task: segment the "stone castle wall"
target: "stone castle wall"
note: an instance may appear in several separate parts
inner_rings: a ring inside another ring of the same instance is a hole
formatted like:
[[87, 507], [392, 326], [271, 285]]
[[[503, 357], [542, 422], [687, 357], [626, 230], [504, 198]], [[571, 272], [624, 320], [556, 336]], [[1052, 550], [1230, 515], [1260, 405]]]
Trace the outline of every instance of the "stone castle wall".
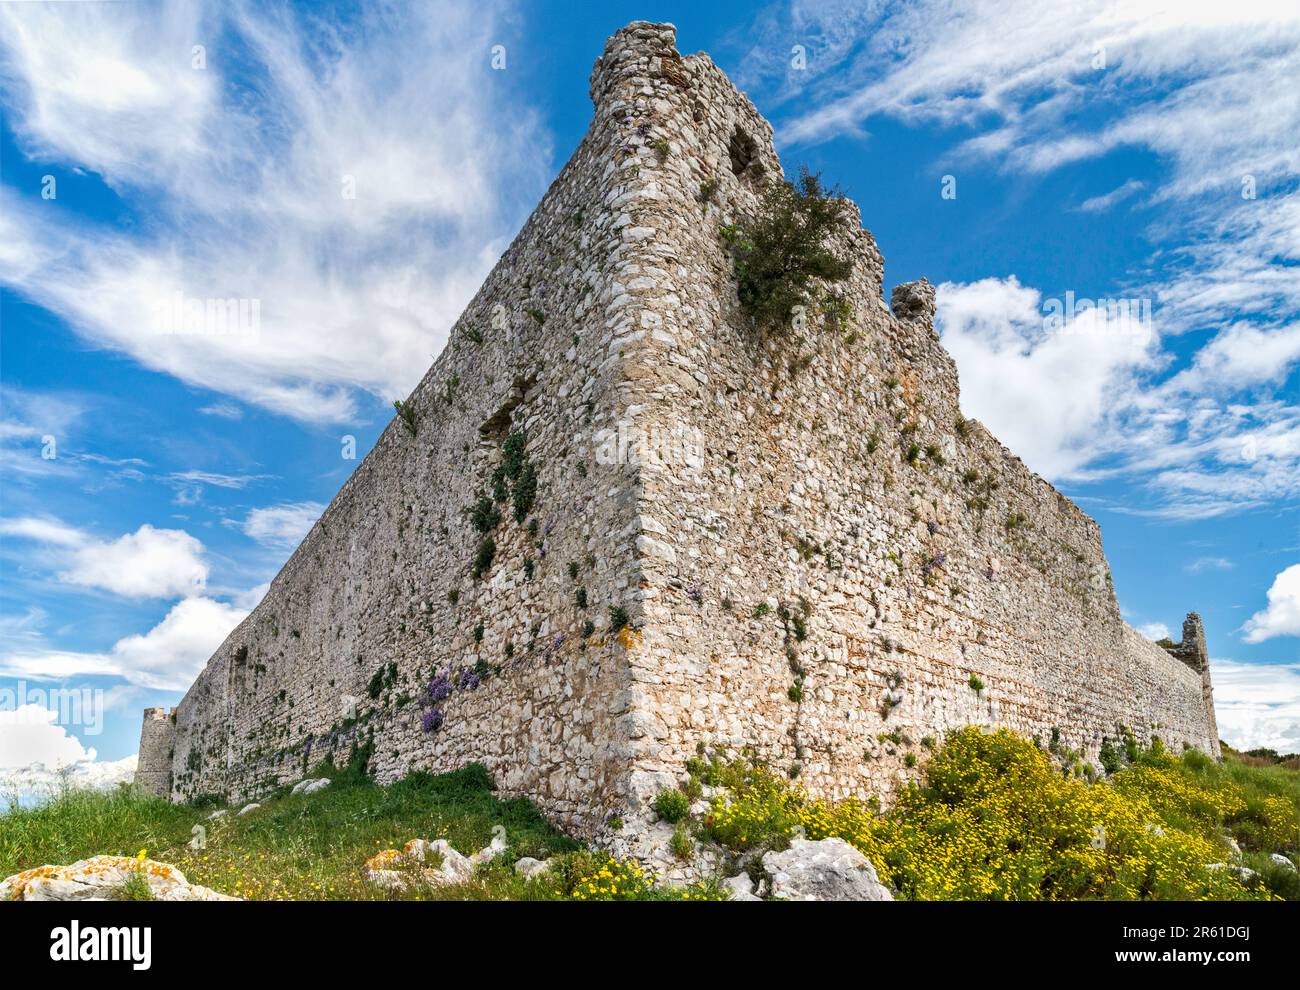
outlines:
[[[263, 602], [225, 642], [178, 708], [172, 796], [255, 794], [371, 742], [370, 768], [380, 780], [483, 761], [506, 793], [530, 796], [558, 823], [590, 835], [612, 814], [636, 817], [699, 743], [752, 746], [826, 796], [883, 794], [926, 758], [922, 739], [971, 722], [1007, 725], [1092, 755], [1119, 727], [1216, 752], [1207, 676], [1142, 638], [1120, 619], [1097, 525], [974, 423], [959, 419], [957, 371], [932, 329], [933, 291], [924, 282], [898, 288], [891, 307], [882, 300], [883, 259], [853, 210], [836, 247], [855, 262], [840, 309], [807, 312], [788, 336], [763, 342], [741, 315], [721, 227], [751, 211], [763, 182], [781, 173], [768, 124], [705, 55], [679, 57], [671, 26], [636, 23], [612, 38], [591, 77], [594, 120], [579, 148], [454, 328], [448, 346], [410, 398], [417, 430], [395, 419], [281, 572]], [[510, 433], [523, 432], [538, 494], [522, 524], [504, 503], [492, 563], [478, 580], [470, 573], [482, 540], [466, 509], [491, 490]], [[437, 673], [450, 675], [451, 695], [430, 702], [426, 690]], [[610, 636], [611, 606], [626, 613], [631, 625]]]

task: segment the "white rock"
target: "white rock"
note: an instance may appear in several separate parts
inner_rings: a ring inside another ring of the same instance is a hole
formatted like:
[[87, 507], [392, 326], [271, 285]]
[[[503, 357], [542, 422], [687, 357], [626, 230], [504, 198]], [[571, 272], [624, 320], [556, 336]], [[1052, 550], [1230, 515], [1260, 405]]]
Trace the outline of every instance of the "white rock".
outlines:
[[762, 899], [754, 894], [754, 883], [746, 873], [741, 874], [722, 880], [722, 886], [730, 890], [730, 900], [737, 901], [758, 901]]
[[0, 900], [45, 901], [120, 900], [122, 889], [134, 875], [142, 875], [146, 881], [153, 899], [163, 901], [238, 900], [205, 887], [189, 883], [178, 869], [172, 865], [151, 860], [107, 855], [93, 857], [65, 866], [45, 866], [13, 875], [0, 882]]
[[1244, 881], [1256, 876], [1256, 871], [1241, 865], [1225, 863], [1220, 862], [1208, 864], [1205, 869], [1218, 871], [1221, 870], [1227, 870], [1235, 873], [1240, 880]]
[[514, 864], [514, 871], [524, 877], [530, 879], [540, 875], [550, 869], [550, 860], [540, 860], [530, 857], [523, 857]]
[[237, 815], [241, 816], [251, 812], [260, 808], [262, 806], [258, 803], [254, 802], [246, 805], [240, 809]]
[[218, 809], [208, 816], [208, 820], [214, 820], [226, 816], [228, 813], [227, 809]]
[[433, 845], [427, 840], [418, 838], [410, 841], [403, 847], [402, 856], [405, 861], [413, 863], [417, 862], [421, 863], [425, 862]]
[[457, 883], [468, 881], [474, 876], [474, 863], [467, 857], [458, 852], [445, 840], [439, 839], [430, 844], [430, 851], [438, 853], [442, 858], [442, 865], [436, 873], [436, 882]]
[[1269, 860], [1278, 865], [1287, 867], [1293, 871], [1297, 870], [1296, 864], [1286, 856], [1278, 853], [1272, 853]]
[[877, 901], [893, 900], [892, 893], [880, 883], [874, 867], [860, 851], [840, 838], [827, 838], [816, 841], [794, 839], [787, 851], [766, 853], [762, 859], [763, 868], [771, 878], [770, 896], [777, 899], [811, 901], [841, 901], [854, 900]]
[[369, 870], [367, 874], [369, 880], [381, 888], [389, 890], [400, 890], [405, 888], [407, 882], [404, 876], [396, 871], [388, 870]]
[[504, 852], [507, 844], [503, 835], [498, 834], [493, 837], [489, 846], [484, 848], [470, 857], [470, 861], [475, 865], [489, 862]]
[[309, 795], [317, 792], [329, 786], [331, 781], [327, 778], [318, 778], [314, 779], [306, 779], [298, 783], [292, 788], [291, 793], [293, 795], [305, 794]]

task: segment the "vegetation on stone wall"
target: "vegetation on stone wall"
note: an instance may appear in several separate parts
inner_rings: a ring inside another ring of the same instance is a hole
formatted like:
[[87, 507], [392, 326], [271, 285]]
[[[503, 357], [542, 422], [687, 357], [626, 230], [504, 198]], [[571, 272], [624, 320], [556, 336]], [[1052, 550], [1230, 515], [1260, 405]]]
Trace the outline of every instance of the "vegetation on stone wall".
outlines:
[[740, 304], [758, 326], [771, 332], [789, 326], [797, 306], [810, 307], [822, 300], [815, 298], [816, 282], [833, 283], [845, 280], [851, 271], [850, 261], [836, 257], [826, 245], [828, 237], [842, 224], [848, 201], [836, 190], [823, 188], [819, 174], [812, 174], [803, 168], [797, 182], [771, 182], [766, 186], [754, 215], [719, 231], [731, 248]]
[[417, 414], [411, 401], [394, 400], [393, 405], [398, 415], [412, 436], [416, 435], [418, 427], [418, 421]]

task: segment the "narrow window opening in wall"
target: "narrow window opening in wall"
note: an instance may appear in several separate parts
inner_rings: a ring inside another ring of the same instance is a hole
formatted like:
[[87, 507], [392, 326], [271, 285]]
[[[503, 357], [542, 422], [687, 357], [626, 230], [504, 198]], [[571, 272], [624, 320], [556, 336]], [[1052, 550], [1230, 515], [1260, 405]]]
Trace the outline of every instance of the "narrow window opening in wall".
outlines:
[[731, 167], [734, 174], [739, 177], [754, 180], [762, 174], [762, 168], [757, 159], [758, 145], [752, 137], [738, 127], [733, 130], [729, 144], [729, 152]]
[[481, 425], [479, 429], [482, 443], [486, 446], [495, 446], [500, 444], [509, 433], [515, 410], [524, 400], [527, 393], [536, 383], [536, 376], [516, 376], [513, 382], [511, 392], [504, 403], [486, 420]]

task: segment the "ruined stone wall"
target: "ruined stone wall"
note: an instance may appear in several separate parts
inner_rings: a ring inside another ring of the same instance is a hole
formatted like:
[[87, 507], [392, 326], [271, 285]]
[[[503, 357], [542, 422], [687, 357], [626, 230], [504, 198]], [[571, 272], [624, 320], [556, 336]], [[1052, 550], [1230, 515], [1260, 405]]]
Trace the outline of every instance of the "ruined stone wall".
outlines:
[[[640, 512], [655, 534], [643, 547], [644, 648], [632, 657], [634, 704], [653, 714], [637, 741], [637, 793], [648, 796], [675, 775], [699, 742], [752, 747], [823, 795], [884, 795], [925, 761], [929, 743], [962, 724], [997, 723], [1094, 758], [1105, 737], [1132, 732], [1218, 752], [1199, 676], [1129, 628], [1119, 614], [1097, 524], [972, 421], [961, 418], [956, 368], [933, 331], [934, 291], [924, 282], [895, 289], [892, 309], [882, 301], [882, 257], [853, 210], [837, 247], [855, 262], [840, 305], [812, 309], [776, 339], [762, 341], [739, 310], [730, 256], [716, 230], [754, 210], [757, 172], [777, 169], [768, 128], [706, 56], [685, 59], [688, 88], [667, 79], [655, 87], [657, 122], [675, 151], [659, 174], [661, 197], [649, 243], [668, 262], [648, 319], [657, 333], [639, 344], [647, 366], [685, 370], [646, 388], [654, 413], [699, 437], [705, 455], [699, 469], [660, 461], [642, 467]], [[717, 184], [708, 203], [695, 194], [702, 180]], [[734, 149], [757, 144], [747, 166]]]
[[171, 790], [175, 729], [173, 717], [175, 709], [156, 708], [145, 708], [138, 754], [135, 781], [138, 787], [149, 794], [162, 797], [168, 796]]
[[[612, 608], [630, 605], [636, 528], [636, 468], [616, 462], [595, 470], [591, 438], [627, 411], [625, 350], [643, 335], [638, 299], [658, 277], [641, 263], [645, 235], [630, 220], [642, 198], [654, 195], [629, 142], [641, 143], [634, 108], [641, 58], [634, 45], [611, 50], [592, 74], [596, 114], [581, 145], [451, 332], [449, 345], [408, 400], [418, 419], [414, 436], [399, 416], [385, 431], [274, 581], [264, 601], [227, 639], [178, 708], [175, 798], [205, 793], [247, 796], [299, 777], [323, 757], [339, 763], [374, 735], [370, 769], [382, 781], [415, 769], [448, 770], [474, 760], [485, 763], [505, 792], [533, 797], [557, 822], [589, 832], [618, 806], [631, 762], [620, 721], [635, 720], [628, 710], [626, 650], [610, 634]], [[512, 432], [523, 432], [537, 480], [536, 504], [521, 525], [507, 500], [493, 534], [496, 557], [481, 579], [470, 575], [481, 541], [466, 509], [492, 490], [492, 476]], [[439, 672], [452, 678], [451, 696], [431, 704], [426, 691]], [[425, 717], [436, 707], [443, 724], [425, 732]]]
[[[780, 173], [770, 127], [706, 56], [678, 56], [671, 26], [636, 23], [611, 39], [590, 80], [595, 117], [582, 144], [453, 329], [448, 346], [410, 398], [416, 429], [395, 418], [248, 617], [217, 652], [177, 710], [172, 796], [251, 796], [299, 778], [323, 757], [339, 764], [360, 748], [379, 780], [482, 761], [506, 793], [532, 797], [552, 819], [580, 834], [598, 833], [609, 814], [635, 819], [698, 744], [750, 745], [828, 797], [885, 792], [926, 758], [922, 740], [971, 722], [1004, 724], [1091, 754], [1119, 727], [1212, 749], [1200, 675], [1127, 627], [1119, 616], [1096, 524], [959, 411], [956, 369], [932, 330], [933, 293], [925, 283], [900, 288], [892, 308], [882, 300], [883, 259], [854, 212], [835, 245], [855, 262], [840, 308], [807, 312], [790, 334], [764, 342], [739, 312], [732, 266], [718, 228], [750, 212], [763, 182]], [[478, 579], [470, 574], [483, 539], [466, 509], [488, 495], [513, 433], [522, 433], [537, 482], [536, 504], [520, 523], [505, 500], [491, 564]], [[435, 675], [451, 679], [447, 697], [427, 697]]]

